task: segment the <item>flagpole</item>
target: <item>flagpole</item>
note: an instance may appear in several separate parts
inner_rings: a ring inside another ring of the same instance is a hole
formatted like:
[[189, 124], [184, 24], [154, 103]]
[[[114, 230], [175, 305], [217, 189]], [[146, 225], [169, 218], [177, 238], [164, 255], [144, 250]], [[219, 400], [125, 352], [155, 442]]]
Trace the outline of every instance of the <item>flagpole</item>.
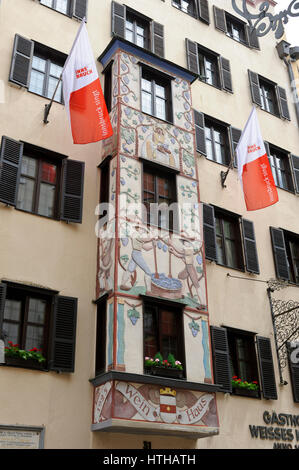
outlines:
[[82, 20], [81, 24], [76, 36], [70, 52], [66, 60], [62, 71], [58, 81], [55, 89], [53, 95], [49, 104], [45, 105], [44, 117], [43, 121], [45, 125], [49, 123], [48, 118], [54, 99], [60, 83], [61, 83], [63, 75], [63, 72], [74, 49], [83, 26], [85, 24], [86, 18], [85, 16]]
[[227, 177], [230, 170], [233, 166], [233, 161], [235, 157], [235, 151], [233, 155], [232, 155], [230, 163], [228, 167], [227, 171], [221, 171], [220, 175], [221, 177], [221, 184], [223, 188], [226, 188], [225, 182]]

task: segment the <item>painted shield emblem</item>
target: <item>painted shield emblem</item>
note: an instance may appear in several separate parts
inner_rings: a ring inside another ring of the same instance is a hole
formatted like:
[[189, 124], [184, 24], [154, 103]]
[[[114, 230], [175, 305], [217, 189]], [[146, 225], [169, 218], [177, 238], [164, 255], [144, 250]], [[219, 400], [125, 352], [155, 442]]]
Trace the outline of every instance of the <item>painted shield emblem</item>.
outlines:
[[160, 414], [161, 418], [164, 422], [169, 424], [173, 423], [176, 419], [176, 414], [177, 410], [176, 405], [176, 391], [169, 388], [165, 388], [167, 389], [161, 389], [160, 392]]

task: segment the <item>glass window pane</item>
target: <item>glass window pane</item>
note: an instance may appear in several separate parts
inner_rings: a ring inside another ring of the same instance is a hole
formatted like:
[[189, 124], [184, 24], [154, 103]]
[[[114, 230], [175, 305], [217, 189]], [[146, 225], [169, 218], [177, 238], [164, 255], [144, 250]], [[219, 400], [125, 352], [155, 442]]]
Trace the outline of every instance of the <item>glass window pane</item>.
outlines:
[[56, 0], [56, 10], [65, 14], [67, 13], [68, 0]]
[[46, 306], [47, 304], [45, 300], [30, 298], [29, 301], [28, 318], [28, 322], [44, 324], [45, 320], [46, 310]]
[[29, 91], [36, 93], [40, 95], [43, 95], [44, 91], [44, 79], [45, 75], [42, 73], [32, 69], [31, 74], [29, 87]]
[[227, 260], [227, 265], [233, 267], [237, 267], [238, 265], [237, 257], [236, 252], [236, 248], [235, 241], [226, 239], [225, 242], [225, 247]]
[[33, 209], [33, 202], [35, 187], [35, 181], [31, 180], [22, 176], [20, 179], [19, 186], [17, 202], [17, 208], [27, 211], [31, 212]]
[[32, 68], [42, 72], [45, 72], [46, 66], [46, 60], [43, 59], [39, 57], [35, 56], [33, 56], [32, 64]]
[[156, 117], [157, 117], [164, 120], [166, 119], [166, 104], [165, 100], [160, 98], [156, 98]]
[[12, 344], [17, 344], [19, 340], [19, 325], [17, 324], [8, 323], [4, 321], [3, 324], [3, 330], [4, 334], [5, 346], [9, 346], [8, 343], [8, 341], [12, 341], [14, 343]]
[[11, 300], [7, 299], [5, 302], [4, 317], [4, 319], [16, 321], [20, 321], [21, 316], [21, 312], [22, 302], [17, 300]]
[[21, 174], [25, 176], [29, 176], [35, 178], [37, 169], [37, 160], [30, 157], [24, 156], [23, 155], [22, 161]]
[[134, 42], [134, 36], [132, 31], [126, 29], [125, 34], [125, 39], [131, 42]]
[[40, 192], [38, 208], [38, 214], [50, 217], [51, 217], [55, 214], [54, 213], [55, 193], [56, 187], [53, 185], [42, 183], [41, 182], [40, 188]]
[[35, 326], [27, 325], [26, 334], [25, 349], [28, 350], [35, 348], [40, 349], [44, 348], [43, 347], [43, 336], [44, 328]]
[[41, 175], [42, 180], [46, 182], [53, 183], [53, 185], [56, 181], [56, 177], [57, 167], [54, 165], [44, 162], [42, 164], [42, 177]]
[[40, 0], [41, 4], [45, 5], [52, 8], [53, 6], [53, 0]]
[[161, 98], [165, 98], [165, 87], [155, 84], [155, 92], [156, 96], [160, 97]]
[[56, 64], [51, 63], [50, 68], [50, 75], [55, 77], [60, 78], [61, 73], [62, 71], [62, 67]]
[[149, 114], [152, 114], [152, 98], [150, 94], [146, 92], [143, 91], [142, 94], [142, 111]]
[[151, 93], [151, 81], [148, 80], [144, 78], [142, 78], [142, 90], [144, 90], [150, 93]]
[[[58, 79], [51, 77], [49, 77], [48, 86], [47, 97], [51, 99], [53, 96], [57, 85]], [[54, 100], [58, 102], [61, 102], [62, 100], [62, 83], [60, 82], [56, 92]]]
[[136, 44], [140, 47], [144, 47], [145, 43], [144, 37], [139, 35], [137, 35], [136, 40]]

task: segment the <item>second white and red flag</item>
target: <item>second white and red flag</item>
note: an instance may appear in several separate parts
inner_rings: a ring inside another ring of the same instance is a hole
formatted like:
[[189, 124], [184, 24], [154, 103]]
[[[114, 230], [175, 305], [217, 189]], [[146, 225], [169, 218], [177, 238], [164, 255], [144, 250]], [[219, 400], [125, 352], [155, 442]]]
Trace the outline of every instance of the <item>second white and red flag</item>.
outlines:
[[261, 133], [258, 121], [255, 107], [253, 107], [248, 120], [242, 133], [238, 144], [236, 150], [238, 170], [239, 177], [243, 190], [245, 202], [248, 211], [258, 210], [274, 204], [278, 201], [278, 195], [264, 143]]
[[65, 105], [68, 112], [74, 144], [85, 144], [98, 141], [103, 140], [111, 136], [113, 132], [109, 116], [91, 47], [84, 19], [82, 22], [70, 53], [67, 59], [62, 72], [63, 88]]

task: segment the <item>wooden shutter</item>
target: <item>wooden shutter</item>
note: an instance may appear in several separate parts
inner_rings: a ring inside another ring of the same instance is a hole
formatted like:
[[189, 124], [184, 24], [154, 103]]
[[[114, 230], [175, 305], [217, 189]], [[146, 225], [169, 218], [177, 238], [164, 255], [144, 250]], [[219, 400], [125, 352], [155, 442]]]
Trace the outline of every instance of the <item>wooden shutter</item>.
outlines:
[[294, 155], [291, 155], [291, 160], [294, 177], [295, 183], [295, 189], [298, 194], [299, 192], [299, 157]]
[[259, 79], [258, 74], [255, 73], [249, 70], [248, 70], [250, 86], [251, 90], [252, 99], [253, 103], [257, 104], [258, 106], [262, 106], [260, 91]]
[[227, 27], [226, 23], [225, 12], [224, 10], [219, 8], [214, 5], [213, 7], [214, 13], [214, 15], [215, 27], [220, 30], [226, 33], [227, 31]]
[[74, 372], [75, 356], [76, 331], [77, 313], [77, 299], [72, 297], [56, 296], [54, 302], [52, 327], [51, 350], [49, 364], [49, 369], [52, 370], [68, 372]]
[[259, 39], [257, 35], [256, 28], [252, 29], [247, 25], [245, 25], [245, 33], [248, 45], [250, 46], [248, 47], [254, 48], [260, 50]]
[[84, 174], [85, 164], [86, 163], [67, 159], [63, 161], [63, 181], [61, 203], [61, 220], [78, 223], [82, 223], [83, 200], [84, 182]]
[[187, 66], [187, 68], [191, 71], [196, 73], [199, 74], [199, 69], [198, 50], [197, 43], [189, 40], [189, 39], [186, 38], [185, 44], [186, 43]]
[[16, 34], [15, 36], [14, 43], [12, 59], [10, 71], [9, 80], [14, 83], [23, 87], [28, 87], [34, 48], [34, 42]]
[[2, 330], [3, 326], [4, 312], [5, 303], [7, 287], [5, 283], [0, 283], [0, 339], [4, 339], [3, 331]]
[[275, 265], [276, 273], [278, 279], [289, 280], [289, 275], [287, 255], [286, 250], [284, 237], [283, 230], [272, 227], [270, 227], [271, 238]]
[[152, 31], [152, 51], [156, 54], [161, 57], [164, 57], [164, 26], [161, 24], [154, 22], [153, 21], [151, 25]]
[[290, 116], [288, 107], [286, 91], [284, 88], [278, 86], [276, 87], [277, 91], [277, 94], [279, 106], [280, 113], [281, 117], [285, 119], [290, 120]]
[[263, 398], [268, 399], [277, 400], [277, 393], [275, 377], [274, 366], [271, 347], [271, 342], [269, 338], [257, 336], [256, 339], [259, 362]]
[[230, 393], [232, 392], [232, 382], [231, 384], [232, 377], [230, 365], [230, 360], [228, 343], [227, 334], [226, 328], [217, 327], [211, 326], [210, 330], [211, 334], [212, 354], [213, 358], [214, 380], [216, 384], [222, 385], [222, 391]]
[[[288, 348], [289, 368], [292, 387], [293, 397], [295, 403], [299, 403], [299, 344], [298, 342], [293, 348], [289, 342]], [[294, 362], [294, 358], [297, 362]]]
[[219, 58], [221, 76], [222, 80], [222, 88], [226, 90], [226, 91], [233, 92], [232, 81], [230, 65], [230, 61], [222, 57]]
[[197, 2], [198, 16], [200, 20], [208, 24], [210, 23], [210, 19], [209, 10], [208, 0], [197, 0]]
[[239, 142], [242, 132], [240, 129], [230, 126], [229, 130], [230, 132], [231, 150], [233, 157], [234, 167], [237, 168], [237, 159], [235, 154], [236, 148]]
[[125, 27], [126, 11], [126, 7], [114, 1], [112, 1], [111, 10], [112, 19], [111, 17], [112, 25], [112, 35], [116, 35], [122, 38], [126, 37], [125, 36]]
[[259, 274], [260, 272], [259, 267], [258, 256], [257, 252], [255, 235], [253, 222], [246, 219], [242, 219], [242, 231], [243, 235], [244, 247], [246, 266], [247, 271], [252, 273]]
[[87, 14], [87, 10], [88, 0], [74, 0], [73, 15], [76, 18], [81, 20], [85, 17], [86, 19]]
[[196, 150], [203, 155], [206, 156], [206, 150], [205, 129], [205, 123], [204, 114], [194, 110], [195, 133], [196, 141]]
[[217, 262], [216, 239], [216, 225], [214, 211], [214, 207], [207, 204], [203, 204], [203, 229], [204, 235], [205, 253], [205, 257], [210, 260]]
[[3, 135], [1, 144], [0, 161], [0, 201], [9, 205], [16, 206], [17, 200], [17, 192], [20, 175], [23, 150], [23, 143], [17, 141], [4, 136]]

